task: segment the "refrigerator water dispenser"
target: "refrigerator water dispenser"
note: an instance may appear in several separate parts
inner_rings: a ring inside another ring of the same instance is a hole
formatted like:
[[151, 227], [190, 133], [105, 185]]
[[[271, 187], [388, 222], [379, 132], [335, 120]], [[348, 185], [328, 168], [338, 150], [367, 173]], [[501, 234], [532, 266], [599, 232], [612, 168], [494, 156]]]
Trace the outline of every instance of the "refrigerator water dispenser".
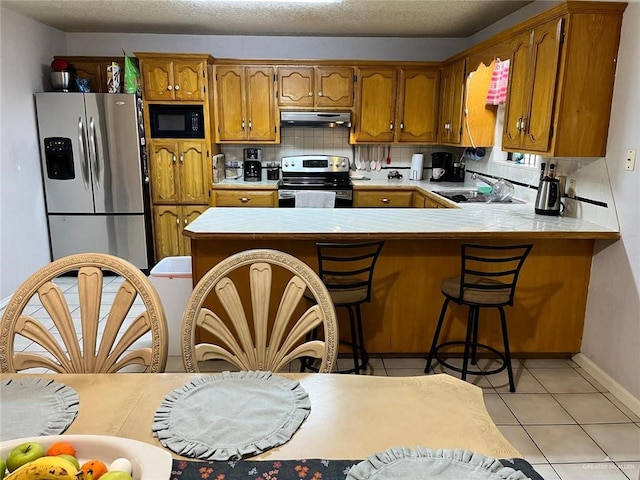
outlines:
[[48, 178], [59, 180], [67, 180], [74, 179], [75, 175], [73, 159], [73, 153], [71, 139], [62, 137], [50, 137], [44, 139], [45, 158], [47, 174]]

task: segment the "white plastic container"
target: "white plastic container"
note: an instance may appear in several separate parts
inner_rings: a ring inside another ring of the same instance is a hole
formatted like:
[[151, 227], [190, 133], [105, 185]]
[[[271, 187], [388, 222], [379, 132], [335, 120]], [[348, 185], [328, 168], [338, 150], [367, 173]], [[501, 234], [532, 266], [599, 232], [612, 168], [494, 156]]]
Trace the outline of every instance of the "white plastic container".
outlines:
[[193, 290], [192, 279], [192, 265], [190, 256], [181, 256], [179, 257], [166, 257], [153, 267], [150, 273], [150, 279], [157, 290], [164, 307], [168, 324], [169, 344], [169, 356], [182, 356], [180, 337], [182, 318], [188, 299]]

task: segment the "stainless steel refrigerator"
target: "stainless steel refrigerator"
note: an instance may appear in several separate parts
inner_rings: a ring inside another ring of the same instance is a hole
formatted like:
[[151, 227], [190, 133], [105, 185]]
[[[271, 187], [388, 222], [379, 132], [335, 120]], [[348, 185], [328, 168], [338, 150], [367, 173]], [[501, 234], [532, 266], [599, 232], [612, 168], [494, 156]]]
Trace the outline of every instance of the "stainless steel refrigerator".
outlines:
[[125, 259], [144, 270], [149, 268], [152, 257], [146, 165], [144, 161], [142, 115], [135, 94], [70, 93], [52, 92], [35, 94], [40, 143], [43, 177], [52, 256], [54, 260], [70, 254], [90, 252], [109, 253]]

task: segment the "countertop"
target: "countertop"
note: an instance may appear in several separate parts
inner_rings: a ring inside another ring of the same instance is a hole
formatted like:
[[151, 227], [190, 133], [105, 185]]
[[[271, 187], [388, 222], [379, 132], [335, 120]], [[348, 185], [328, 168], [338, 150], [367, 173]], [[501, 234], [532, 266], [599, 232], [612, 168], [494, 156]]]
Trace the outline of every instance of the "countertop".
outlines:
[[[619, 239], [619, 230], [578, 219], [560, 216], [544, 216], [535, 214], [532, 203], [516, 204], [488, 204], [463, 202], [451, 205], [456, 208], [374, 208], [330, 209], [228, 208], [224, 207], [210, 208], [183, 230], [186, 236], [196, 239], [234, 238], [251, 239], [263, 238], [278, 239], [336, 239], [471, 238], [510, 238]], [[388, 180], [385, 172], [358, 172], [357, 175], [366, 176], [369, 180], [352, 179], [354, 189], [379, 188], [418, 189], [426, 192], [476, 187], [476, 182], [430, 182], [428, 178], [420, 181], [409, 180], [405, 174], [403, 180]], [[240, 180], [225, 180], [214, 185], [221, 188], [277, 189], [277, 181], [247, 182]]]
[[458, 209], [379, 208], [325, 209], [265, 208], [242, 208], [224, 207], [210, 208], [183, 230], [185, 235], [194, 239], [256, 239], [260, 238], [279, 239], [341, 239], [476, 238], [511, 238], [532, 239], [536, 238], [619, 239], [619, 233], [612, 229], [577, 219], [560, 217], [545, 217], [534, 214], [532, 204], [504, 205], [470, 204]]

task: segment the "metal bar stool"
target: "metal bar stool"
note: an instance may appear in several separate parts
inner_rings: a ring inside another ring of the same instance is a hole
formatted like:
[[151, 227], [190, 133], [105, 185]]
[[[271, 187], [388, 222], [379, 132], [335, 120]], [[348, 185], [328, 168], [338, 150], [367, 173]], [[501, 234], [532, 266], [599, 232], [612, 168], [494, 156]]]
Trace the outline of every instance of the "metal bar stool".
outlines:
[[[339, 373], [354, 373], [358, 374], [365, 369], [369, 359], [364, 340], [361, 310], [360, 305], [371, 300], [372, 283], [375, 266], [380, 253], [384, 245], [384, 241], [346, 244], [340, 243], [316, 243], [319, 271], [319, 275], [329, 292], [336, 308], [342, 307], [346, 308], [349, 316], [350, 330], [350, 339], [339, 342], [350, 346], [353, 355], [354, 369], [340, 370]], [[301, 373], [307, 369], [314, 370], [307, 359], [302, 359], [301, 364]]]
[[[520, 271], [533, 245], [491, 246], [485, 245], [461, 244], [461, 275], [445, 279], [441, 285], [441, 291], [445, 298], [426, 363], [425, 373], [429, 372], [433, 358], [441, 364], [450, 369], [461, 373], [461, 379], [466, 380], [467, 374], [480, 375], [491, 375], [506, 369], [508, 373], [510, 391], [515, 392], [514, 382], [504, 306], [512, 306], [516, 286]], [[450, 341], [438, 344], [439, 338], [448, 306], [451, 301], [469, 307], [465, 341]], [[504, 348], [504, 354], [492, 347], [478, 342], [479, 317], [480, 309], [488, 307], [498, 308], [500, 315]], [[500, 367], [487, 371], [469, 370], [468, 365], [470, 359], [472, 365], [476, 365], [478, 348], [492, 352], [502, 361]], [[464, 345], [463, 364], [461, 369], [444, 361], [438, 351], [443, 348]]]

